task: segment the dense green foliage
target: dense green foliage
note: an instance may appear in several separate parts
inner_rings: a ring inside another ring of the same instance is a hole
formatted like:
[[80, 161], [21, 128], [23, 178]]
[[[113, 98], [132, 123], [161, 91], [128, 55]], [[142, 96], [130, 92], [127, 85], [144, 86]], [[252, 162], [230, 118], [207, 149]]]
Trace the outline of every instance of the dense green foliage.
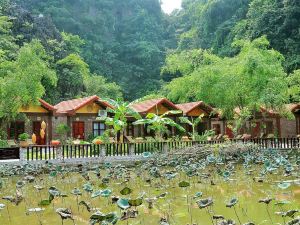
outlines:
[[121, 87], [126, 98], [134, 99], [154, 90], [158, 88], [160, 84], [159, 72], [164, 60], [164, 53], [166, 34], [164, 31], [164, 16], [161, 11], [160, 5], [158, 0], [128, 0], [124, 1], [114, 0], [97, 0], [75, 1], [51, 0], [18, 0], [17, 3], [29, 10], [36, 15], [42, 14], [46, 17], [51, 17], [54, 23], [59, 30], [79, 35], [85, 42], [81, 55], [90, 66], [92, 72], [105, 75], [109, 80], [118, 82]]
[[[288, 102], [290, 92], [288, 86], [289, 82], [282, 66], [283, 56], [278, 52], [272, 49], [268, 49], [269, 43], [265, 37], [261, 37], [252, 41], [239, 41], [234, 44], [240, 48], [240, 53], [233, 57], [221, 58], [211, 53], [199, 51], [198, 56], [194, 58], [190, 58], [190, 61], [185, 61], [183, 67], [177, 67], [177, 62], [173, 65], [186, 75], [182, 77], [174, 79], [166, 86], [166, 92], [169, 98], [181, 102], [199, 99], [204, 99], [208, 104], [216, 105], [222, 110], [224, 116], [232, 117], [235, 108], [237, 107], [241, 110], [257, 110], [261, 106], [274, 109], [275, 108], [282, 111], [284, 104]], [[196, 65], [193, 70], [185, 70], [194, 64], [195, 58], [199, 59], [199, 65]], [[181, 52], [178, 57], [183, 57]], [[167, 66], [172, 68], [172, 64]]]

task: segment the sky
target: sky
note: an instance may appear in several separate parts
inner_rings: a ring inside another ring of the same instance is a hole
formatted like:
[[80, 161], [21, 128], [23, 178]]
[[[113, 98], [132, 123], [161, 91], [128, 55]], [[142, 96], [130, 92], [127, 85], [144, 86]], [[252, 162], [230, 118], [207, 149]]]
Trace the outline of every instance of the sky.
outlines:
[[162, 0], [162, 8], [164, 12], [169, 14], [170, 13], [175, 9], [177, 9], [181, 8], [181, 1], [183, 0]]

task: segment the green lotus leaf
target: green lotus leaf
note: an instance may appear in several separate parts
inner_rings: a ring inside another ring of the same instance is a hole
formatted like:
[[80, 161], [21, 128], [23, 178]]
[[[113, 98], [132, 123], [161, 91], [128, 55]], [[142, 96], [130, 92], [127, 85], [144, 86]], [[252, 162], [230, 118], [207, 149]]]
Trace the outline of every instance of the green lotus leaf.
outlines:
[[209, 206], [213, 205], [213, 201], [212, 198], [208, 197], [210, 198], [203, 199], [199, 199], [201, 200], [197, 201], [198, 206], [200, 209], [205, 208]]
[[6, 205], [1, 203], [0, 204], [0, 210], [4, 209]]
[[56, 210], [56, 214], [57, 212], [60, 216], [62, 220], [69, 219], [73, 220], [73, 218], [71, 210], [66, 208], [59, 208], [57, 209]]
[[91, 196], [91, 198], [95, 198], [101, 196], [101, 192], [103, 191], [99, 190], [96, 190], [98, 191], [93, 192]]
[[110, 178], [106, 177], [102, 179], [102, 183], [107, 184], [109, 183], [109, 179]]
[[56, 187], [52, 186], [53, 187], [50, 187], [48, 191], [51, 196], [55, 197], [60, 196], [60, 192]]
[[107, 222], [112, 224], [116, 224], [119, 218], [118, 217], [116, 213], [112, 212], [107, 214], [106, 214], [105, 218], [105, 222], [106, 220]]
[[238, 199], [236, 198], [232, 198], [226, 205], [226, 207], [230, 208], [236, 205], [238, 201]]
[[181, 187], [189, 187], [190, 185], [190, 183], [186, 181], [182, 181], [178, 184], [180, 188]]
[[44, 199], [46, 200], [41, 200], [38, 205], [41, 206], [47, 206], [51, 204], [51, 201], [48, 199]]
[[16, 188], [20, 189], [21, 188], [24, 186], [25, 186], [25, 182], [23, 181], [18, 181], [16, 184]]
[[202, 197], [203, 193], [201, 192], [196, 192], [194, 196], [193, 195], [194, 200], [196, 198]]
[[281, 182], [283, 183], [279, 183], [277, 186], [281, 189], [283, 190], [289, 188], [291, 185], [291, 183], [285, 182]]
[[136, 199], [129, 199], [128, 201], [130, 206], [136, 206], [134, 207], [142, 205], [143, 201], [143, 199], [142, 198], [138, 198]]
[[104, 165], [105, 168], [107, 169], [112, 167], [112, 164], [109, 162], [105, 162]]
[[90, 193], [93, 192], [93, 188], [91, 184], [89, 183], [87, 183], [83, 185], [83, 190], [85, 190], [85, 191]]
[[119, 192], [123, 195], [127, 195], [131, 193], [132, 193], [132, 189], [131, 189], [127, 187], [124, 188]]
[[107, 216], [105, 214], [99, 211], [98, 211], [94, 213], [90, 216], [91, 221], [92, 220], [102, 221], [105, 220], [105, 216]]
[[76, 196], [81, 195], [82, 195], [82, 192], [79, 190], [81, 189], [75, 188], [70, 192], [74, 195], [78, 195]]
[[143, 152], [142, 154], [143, 158], [149, 158], [152, 154], [149, 152]]
[[103, 197], [109, 197], [111, 195], [112, 191], [109, 189], [104, 189], [106, 190], [102, 190], [100, 195]]
[[30, 213], [35, 212], [38, 213], [36, 212], [41, 212], [45, 210], [44, 208], [32, 208], [28, 209], [29, 214]]
[[117, 205], [122, 209], [125, 210], [129, 208], [130, 207], [128, 199], [126, 199], [121, 198], [117, 201]]
[[98, 186], [103, 189], [104, 189], [108, 187], [108, 185], [106, 183], [102, 183]]
[[57, 171], [51, 171], [49, 175], [51, 177], [56, 177], [57, 175]]
[[283, 201], [279, 201], [274, 204], [277, 205], [281, 206], [286, 204], [290, 204], [291, 202], [287, 200], [281, 200]]

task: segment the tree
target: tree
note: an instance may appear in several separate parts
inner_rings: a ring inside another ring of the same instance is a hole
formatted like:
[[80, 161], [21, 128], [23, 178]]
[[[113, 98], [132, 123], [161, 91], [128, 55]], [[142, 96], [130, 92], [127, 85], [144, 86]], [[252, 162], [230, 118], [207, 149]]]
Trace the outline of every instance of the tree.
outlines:
[[83, 91], [84, 91], [84, 80], [88, 79], [88, 78], [90, 74], [88, 66], [82, 59], [79, 55], [75, 54], [71, 54], [66, 57], [62, 59], [57, 62], [58, 68], [58, 86], [57, 86], [60, 96], [59, 96], [61, 100], [64, 100], [76, 97], [81, 96]]
[[139, 119], [132, 124], [137, 125], [148, 125], [147, 130], [148, 128], [148, 131], [152, 130], [156, 133], [155, 134], [157, 140], [163, 140], [163, 136], [169, 132], [168, 127], [169, 126], [177, 128], [180, 131], [184, 133], [185, 129], [170, 118], [166, 117], [169, 115], [181, 113], [181, 111], [172, 110], [174, 111], [169, 111], [161, 115], [160, 116], [153, 113], [148, 113], [145, 119]]
[[300, 100], [300, 70], [296, 70], [288, 77], [289, 87], [289, 92], [291, 99], [292, 102], [299, 102]]
[[1, 13], [0, 15], [0, 63], [7, 60], [11, 60], [15, 59], [18, 49], [19, 49], [15, 41], [16, 41], [12, 34], [12, 22], [10, 22], [8, 17], [6, 16], [1, 16]]
[[115, 83], [114, 82], [110, 83], [107, 80], [107, 79], [102, 76], [97, 75], [93, 75], [85, 79], [84, 83], [85, 87], [85, 91], [84, 94], [89, 96], [94, 95], [101, 96], [99, 97], [103, 98], [120, 99], [122, 96], [121, 88]]
[[234, 57], [228, 58], [222, 58], [212, 55], [204, 56], [213, 59], [209, 65], [201, 65], [190, 74], [183, 77], [177, 78], [170, 82], [166, 87], [167, 96], [172, 100], [181, 102], [200, 99], [208, 103], [221, 109], [223, 115], [229, 119], [233, 118], [235, 108], [238, 108], [240, 111], [247, 110], [252, 113], [259, 110], [262, 105], [268, 109], [274, 109], [279, 111], [283, 111], [285, 103], [289, 102], [288, 83], [287, 77], [282, 65], [284, 58], [279, 52], [269, 48], [269, 43], [265, 36], [252, 41], [246, 40], [235, 41], [235, 46], [240, 48], [239, 54]]
[[201, 114], [199, 117], [195, 118], [191, 117], [190, 119], [187, 117], [181, 117], [179, 118], [181, 123], [184, 123], [190, 125], [192, 128], [192, 139], [195, 140], [197, 134], [196, 129], [196, 128], [201, 121], [202, 123], [202, 119], [204, 116], [204, 114]]
[[15, 61], [5, 61], [0, 64], [0, 121], [9, 121], [15, 118], [18, 114], [19, 109], [23, 106], [27, 106], [31, 104], [38, 104], [38, 99], [42, 97], [45, 93], [45, 89], [42, 84], [42, 80], [46, 79], [54, 85], [56, 82], [56, 72], [49, 68], [48, 57], [41, 43], [37, 40], [33, 40], [33, 41], [23, 46], [19, 51]]
[[123, 142], [124, 132], [127, 126], [127, 120], [129, 116], [133, 117], [136, 119], [140, 119], [141, 117], [139, 113], [132, 109], [132, 106], [133, 102], [130, 103], [119, 100], [116, 101], [111, 99], [106, 99], [104, 98], [103, 100], [109, 103], [113, 108], [107, 108], [107, 112], [113, 114], [113, 118], [110, 117], [98, 118], [100, 120], [104, 120], [107, 126], [113, 127], [105, 132], [114, 134], [116, 137], [120, 132], [120, 140], [121, 144]]

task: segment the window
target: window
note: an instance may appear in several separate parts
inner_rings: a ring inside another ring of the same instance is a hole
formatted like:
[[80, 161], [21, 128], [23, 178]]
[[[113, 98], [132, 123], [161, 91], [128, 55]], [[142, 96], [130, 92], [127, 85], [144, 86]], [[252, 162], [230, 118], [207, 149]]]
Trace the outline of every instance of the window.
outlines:
[[19, 135], [25, 132], [25, 123], [21, 121], [15, 121], [17, 122], [12, 122], [8, 128], [8, 139], [13, 139], [17, 140]]
[[94, 122], [93, 125], [93, 134], [96, 138], [96, 136], [100, 136], [103, 135], [106, 129], [105, 123], [101, 122]]

